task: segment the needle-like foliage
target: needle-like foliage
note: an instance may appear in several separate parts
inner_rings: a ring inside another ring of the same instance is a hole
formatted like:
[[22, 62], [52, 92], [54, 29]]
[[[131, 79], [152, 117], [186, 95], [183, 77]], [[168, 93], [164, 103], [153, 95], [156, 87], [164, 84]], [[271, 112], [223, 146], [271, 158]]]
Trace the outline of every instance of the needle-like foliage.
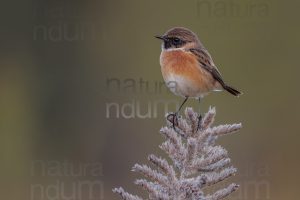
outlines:
[[[228, 156], [228, 152], [222, 147], [216, 144], [216, 140], [220, 136], [226, 135], [235, 132], [242, 128], [241, 124], [222, 125], [211, 127], [216, 114], [215, 108], [211, 108], [204, 116], [199, 125], [198, 114], [188, 107], [185, 111], [185, 119], [179, 116], [174, 128], [171, 123], [172, 119], [167, 119], [167, 126], [162, 128], [159, 132], [167, 139], [159, 147], [166, 152], [173, 163], [169, 164], [166, 159], [149, 154], [148, 159], [156, 169], [153, 169], [146, 165], [135, 164], [131, 170], [143, 174], [148, 179], [139, 179], [134, 182], [147, 191], [149, 200], [218, 200], [226, 197], [238, 189], [238, 185], [233, 183], [210, 194], [205, 194], [203, 189], [216, 184], [234, 175], [238, 170], [230, 165], [231, 160]], [[123, 188], [116, 188], [112, 191], [119, 194], [125, 200], [143, 200], [143, 198], [125, 192]]]

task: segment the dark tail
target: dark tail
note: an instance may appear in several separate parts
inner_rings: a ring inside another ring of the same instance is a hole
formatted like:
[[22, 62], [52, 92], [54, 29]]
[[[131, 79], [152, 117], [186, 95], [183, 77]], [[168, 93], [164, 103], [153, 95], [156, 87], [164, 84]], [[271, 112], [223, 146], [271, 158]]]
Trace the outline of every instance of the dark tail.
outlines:
[[240, 96], [242, 93], [239, 91], [227, 85], [224, 85], [223, 88], [230, 93], [235, 96]]

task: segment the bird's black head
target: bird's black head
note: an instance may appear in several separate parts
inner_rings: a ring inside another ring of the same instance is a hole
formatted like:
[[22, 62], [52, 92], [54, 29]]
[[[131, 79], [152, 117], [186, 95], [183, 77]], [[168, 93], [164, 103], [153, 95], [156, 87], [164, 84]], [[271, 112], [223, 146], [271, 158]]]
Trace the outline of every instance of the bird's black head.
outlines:
[[188, 41], [182, 40], [182, 39], [178, 37], [174, 37], [160, 36], [154, 36], [157, 38], [163, 40], [164, 49], [176, 48], [180, 48], [184, 46], [187, 42]]

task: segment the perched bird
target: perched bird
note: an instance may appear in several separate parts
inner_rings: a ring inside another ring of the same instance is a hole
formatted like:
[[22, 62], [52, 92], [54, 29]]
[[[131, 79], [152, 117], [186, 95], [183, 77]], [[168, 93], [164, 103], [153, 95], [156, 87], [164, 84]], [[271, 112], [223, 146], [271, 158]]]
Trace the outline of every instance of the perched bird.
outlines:
[[[220, 91], [225, 90], [235, 96], [239, 96], [241, 92], [226, 84], [221, 76], [221, 75], [213, 61], [211, 56], [200, 41], [195, 33], [188, 29], [181, 27], [176, 27], [167, 31], [163, 36], [154, 36], [162, 41], [162, 49], [160, 59], [161, 70], [165, 83], [174, 94], [184, 97], [185, 99], [173, 117], [173, 127], [178, 113], [188, 98], [197, 98], [199, 101], [211, 91]], [[201, 119], [201, 114], [199, 118], [199, 122]]]

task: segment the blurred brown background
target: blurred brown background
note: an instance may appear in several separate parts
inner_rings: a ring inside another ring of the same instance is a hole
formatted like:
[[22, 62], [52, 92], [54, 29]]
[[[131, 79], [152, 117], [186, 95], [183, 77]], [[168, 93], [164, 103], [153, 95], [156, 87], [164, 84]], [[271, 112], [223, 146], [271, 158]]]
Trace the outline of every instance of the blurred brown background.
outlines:
[[[235, 98], [225, 93], [215, 93], [205, 98], [200, 111], [205, 112], [209, 106], [217, 106], [217, 117], [216, 124], [242, 122], [244, 128], [237, 134], [220, 139], [220, 143], [226, 147], [239, 172], [234, 179], [241, 184], [240, 190], [228, 199], [249, 199], [296, 200], [299, 195], [299, 126], [300, 96], [298, 87], [300, 34], [299, 19], [299, 1], [259, 0], [244, 1], [230, 0], [188, 0], [142, 1], [138, 0], [84, 1], [20, 1], [10, 0], [1, 4], [0, 89], [0, 159], [0, 199], [29, 199], [34, 200], [49, 199], [90, 200], [102, 199], [111, 200], [120, 198], [110, 192], [113, 187], [122, 186], [130, 192], [142, 195], [143, 191], [132, 183], [137, 175], [129, 171], [134, 163], [147, 163], [146, 158], [150, 152], [164, 156], [157, 146], [164, 140], [157, 131], [164, 125], [164, 108], [170, 104], [169, 111], [174, 111], [176, 103], [180, 103], [182, 99], [173, 95], [163, 86], [159, 63], [160, 43], [152, 37], [174, 26], [183, 26], [191, 29], [199, 35], [226, 80], [244, 92], [240, 98]], [[80, 184], [85, 181], [95, 184], [90, 194], [86, 191], [79, 193]], [[188, 104], [198, 110], [198, 102], [190, 100]]]

